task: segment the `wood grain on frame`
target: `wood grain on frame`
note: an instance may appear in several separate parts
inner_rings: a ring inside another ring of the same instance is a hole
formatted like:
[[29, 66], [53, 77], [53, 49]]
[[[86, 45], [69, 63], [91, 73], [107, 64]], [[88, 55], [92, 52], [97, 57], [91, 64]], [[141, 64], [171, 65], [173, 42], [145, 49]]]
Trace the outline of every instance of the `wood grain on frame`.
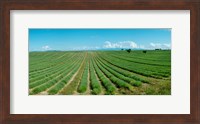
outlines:
[[3, 63], [2, 65], [3, 57], [1, 48], [2, 50], [3, 48], [2, 49], [3, 44], [2, 31], [3, 27], [2, 29], [2, 19], [3, 21], [2, 17], [2, 13], [1, 2], [0, 4], [0, 122], [2, 122], [3, 118], [3, 113], [2, 108], [3, 110], [3, 103], [2, 105], [3, 101], [2, 98], [3, 100], [3, 89], [2, 85], [3, 85], [2, 76], [3, 74], [2, 67]]
[[[156, 123], [185, 124], [191, 123], [192, 124], [196, 124], [200, 123], [200, 84], [199, 86], [200, 80], [200, 35], [200, 0], [175, 0], [171, 1], [161, 0], [125, 0], [127, 1], [119, 0], [107, 0], [106, 2], [98, 0], [32, 0], [1, 0], [0, 3], [0, 105], [0, 123], [11, 124], [31, 124], [35, 123], [48, 124], [78, 123], [76, 124], [85, 123], [89, 124], [112, 123], [117, 123], [115, 124], [124, 123], [142, 123], [147, 123], [152, 124]], [[91, 115], [87, 114], [81, 115], [82, 114], [69, 115], [55, 115], [57, 114], [50, 115], [46, 114], [40, 115], [28, 114], [18, 115], [20, 114], [12, 115], [10, 113], [10, 10], [190, 10], [190, 64], [190, 102], [191, 114], [144, 114], [122, 114], [124, 115], [116, 114], [118, 115], [110, 114], [100, 114], [102, 115], [95, 114]]]

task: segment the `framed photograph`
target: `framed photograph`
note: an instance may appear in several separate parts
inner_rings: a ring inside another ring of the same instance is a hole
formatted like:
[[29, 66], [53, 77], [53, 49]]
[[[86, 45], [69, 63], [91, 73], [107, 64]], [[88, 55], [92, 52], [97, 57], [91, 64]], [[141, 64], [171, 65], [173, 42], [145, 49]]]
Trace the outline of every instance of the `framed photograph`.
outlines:
[[158, 123], [186, 124], [187, 123], [196, 124], [200, 123], [199, 93], [200, 89], [200, 70], [199, 66], [200, 50], [199, 36], [200, 30], [200, 2], [197, 0], [176, 0], [171, 2], [162, 0], [151, 0], [147, 1], [129, 0], [124, 1], [120, 0], [109, 0], [104, 2], [99, 0], [63, 0], [59, 1], [47, 0], [39, 1], [31, 0], [27, 1], [19, 0], [5, 0], [0, 2], [0, 77], [0, 123], [5, 124], [24, 124], [41, 123], [50, 124], [57, 123], [62, 124], [79, 123], [77, 124], [86, 123], [90, 124], [99, 123], [135, 123], [140, 124], [147, 123], [151, 124]]

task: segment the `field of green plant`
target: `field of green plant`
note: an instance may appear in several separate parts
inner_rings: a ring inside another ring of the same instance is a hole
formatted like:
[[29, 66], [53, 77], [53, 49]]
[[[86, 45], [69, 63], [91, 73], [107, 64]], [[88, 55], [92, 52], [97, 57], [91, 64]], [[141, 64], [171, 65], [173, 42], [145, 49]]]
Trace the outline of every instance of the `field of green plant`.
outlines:
[[29, 94], [32, 95], [112, 95], [167, 95], [171, 94], [171, 50], [149, 50], [145, 53], [141, 50], [136, 50], [129, 53], [126, 51], [68, 51], [34, 52], [29, 52]]

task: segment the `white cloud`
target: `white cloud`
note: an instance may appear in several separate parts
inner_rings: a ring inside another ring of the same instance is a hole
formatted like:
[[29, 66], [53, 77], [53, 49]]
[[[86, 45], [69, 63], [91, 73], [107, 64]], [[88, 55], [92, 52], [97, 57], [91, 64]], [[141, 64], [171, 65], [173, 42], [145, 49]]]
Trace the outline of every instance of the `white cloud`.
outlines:
[[167, 44], [155, 43], [150, 43], [149, 49], [171, 49], [171, 44]]
[[138, 48], [138, 46], [135, 42], [131, 41], [127, 41], [119, 42], [112, 43], [109, 41], [107, 41], [105, 42], [103, 47], [106, 48]]
[[144, 49], [145, 49], [145, 46], [143, 45], [141, 45], [137, 48]]
[[82, 46], [80, 47], [76, 47], [70, 50], [76, 50], [74, 51], [79, 50], [97, 50], [101, 48], [97, 46]]
[[46, 46], [42, 46], [42, 50], [51, 50], [51, 49], [47, 44]]

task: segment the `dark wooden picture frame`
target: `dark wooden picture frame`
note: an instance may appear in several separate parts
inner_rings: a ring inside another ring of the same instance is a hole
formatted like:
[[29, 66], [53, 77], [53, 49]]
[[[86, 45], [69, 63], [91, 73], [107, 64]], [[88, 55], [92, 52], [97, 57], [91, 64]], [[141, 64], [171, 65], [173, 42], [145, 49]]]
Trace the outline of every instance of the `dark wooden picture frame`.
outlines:
[[[75, 124], [84, 123], [91, 124], [98, 123], [96, 124], [105, 123], [128, 123], [140, 123], [142, 124], [147, 123], [152, 124], [156, 123], [175, 124], [200, 124], [200, 58], [200, 0], [175, 0], [171, 1], [161, 0], [110, 0], [103, 1], [97, 0], [33, 0], [0, 0], [0, 124], [46, 124], [50, 124], [77, 123]], [[13, 10], [190, 10], [190, 114], [65, 114], [49, 114], [10, 114], [10, 11]]]

